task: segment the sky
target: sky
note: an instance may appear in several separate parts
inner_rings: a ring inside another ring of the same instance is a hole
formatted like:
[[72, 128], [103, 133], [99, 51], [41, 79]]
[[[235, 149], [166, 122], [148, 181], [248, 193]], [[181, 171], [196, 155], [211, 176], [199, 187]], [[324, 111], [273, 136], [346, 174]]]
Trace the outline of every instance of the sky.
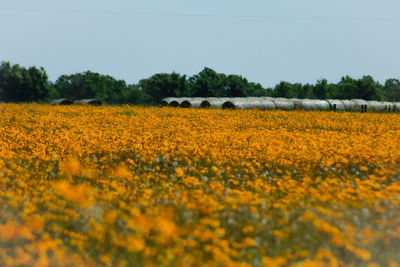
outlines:
[[0, 0], [0, 61], [7, 61], [24, 66], [43, 66], [53, 82], [61, 75], [77, 73], [89, 70], [122, 79], [131, 84], [155, 74], [176, 72], [190, 76], [199, 72], [206, 66], [220, 73], [242, 75], [250, 81], [258, 83], [271, 88], [281, 81], [309, 83], [325, 78], [330, 82], [338, 82], [342, 76], [349, 75], [354, 78], [370, 75], [381, 83], [390, 78], [400, 78], [400, 0], [248, 0], [205, 0], [201, 1], [187, 0], [112, 0]]

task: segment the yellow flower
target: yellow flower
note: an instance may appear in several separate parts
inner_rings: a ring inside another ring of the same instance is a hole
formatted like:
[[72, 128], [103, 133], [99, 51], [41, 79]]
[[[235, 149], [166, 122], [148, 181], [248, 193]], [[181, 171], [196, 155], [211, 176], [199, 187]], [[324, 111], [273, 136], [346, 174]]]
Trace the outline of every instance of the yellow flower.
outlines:
[[128, 237], [127, 243], [128, 245], [128, 249], [133, 252], [137, 252], [142, 251], [145, 247], [145, 242], [142, 238], [133, 236], [129, 237]]
[[279, 267], [284, 266], [287, 262], [287, 260], [285, 258], [281, 257], [274, 258], [270, 257], [262, 257], [262, 262], [263, 266], [268, 267]]
[[76, 175], [80, 175], [82, 170], [82, 168], [80, 162], [76, 159], [72, 158], [65, 161], [60, 164], [61, 165], [60, 167], [61, 171], [67, 175], [68, 176]]
[[254, 227], [250, 225], [246, 225], [248, 226], [245, 226], [242, 230], [244, 234], [246, 234], [254, 232]]
[[53, 184], [53, 189], [54, 187], [55, 192], [67, 200], [82, 207], [87, 207], [91, 205], [93, 200], [91, 195], [93, 190], [90, 186], [78, 185], [72, 185], [67, 182], [61, 181]]
[[123, 178], [130, 178], [131, 176], [131, 174], [125, 165], [121, 165], [117, 167], [115, 171], [115, 176], [122, 179]]
[[[108, 265], [125, 266], [131, 264], [150, 266], [248, 266], [259, 264], [261, 255], [264, 266], [338, 266], [368, 264], [395, 267], [397, 257], [396, 250], [389, 246], [398, 242], [400, 230], [398, 213], [400, 185], [396, 178], [400, 170], [400, 116], [396, 114], [239, 110], [151, 108], [123, 106], [86, 107], [74, 106], [58, 107], [34, 104], [0, 104], [0, 266], [87, 266]], [[370, 248], [371, 244], [385, 251], [385, 258], [378, 255], [379, 251]], [[344, 263], [341, 250], [347, 250]]]
[[0, 225], [0, 239], [7, 241], [13, 240], [19, 237], [19, 231], [18, 226], [13, 223], [6, 223], [8, 224]]
[[44, 226], [45, 220], [42, 216], [35, 214], [37, 215], [35, 215], [27, 220], [26, 225], [35, 232], [40, 232], [42, 231]]
[[255, 246], [255, 240], [253, 238], [247, 237], [243, 239], [242, 243], [247, 246], [251, 246], [249, 247]]
[[112, 261], [113, 260], [111, 260], [109, 255], [101, 255], [99, 258], [101, 262], [105, 263], [103, 264], [111, 265]]
[[177, 167], [176, 169], [175, 167], [175, 170], [177, 177], [184, 177], [185, 173], [184, 175], [184, 171], [181, 167]]

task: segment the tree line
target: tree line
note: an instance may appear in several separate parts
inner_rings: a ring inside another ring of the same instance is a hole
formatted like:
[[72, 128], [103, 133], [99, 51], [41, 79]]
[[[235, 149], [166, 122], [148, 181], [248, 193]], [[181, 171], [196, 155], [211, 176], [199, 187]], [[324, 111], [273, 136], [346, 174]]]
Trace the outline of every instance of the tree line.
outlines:
[[156, 74], [148, 78], [140, 80], [137, 84], [128, 84], [122, 80], [118, 80], [110, 76], [89, 71], [68, 75], [62, 75], [54, 82], [49, 81], [46, 71], [41, 67], [32, 66], [28, 68], [5, 61], [0, 64], [0, 102], [48, 102], [53, 99], [66, 98], [74, 100], [79, 99], [96, 98], [107, 104], [128, 104], [157, 105], [164, 97], [232, 97], [265, 96], [290, 98], [331, 99], [349, 99], [358, 98], [367, 100], [390, 101], [400, 101], [400, 80], [394, 78], [386, 80], [384, 84], [380, 84], [370, 76], [355, 79], [349, 76], [342, 77], [338, 83], [330, 83], [325, 79], [318, 80], [315, 84], [290, 83], [282, 81], [273, 88], [264, 88], [258, 83], [249, 82], [245, 77], [238, 75], [227, 75], [206, 67], [197, 74], [189, 77], [173, 72], [171, 74], [163, 73]]

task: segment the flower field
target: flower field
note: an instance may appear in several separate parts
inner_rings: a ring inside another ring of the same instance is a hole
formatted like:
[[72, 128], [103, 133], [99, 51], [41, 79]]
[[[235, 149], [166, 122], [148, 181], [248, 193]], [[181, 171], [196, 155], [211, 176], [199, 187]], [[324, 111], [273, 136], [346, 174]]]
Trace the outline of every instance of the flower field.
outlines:
[[97, 107], [0, 104], [0, 266], [291, 266], [400, 266], [400, 116], [396, 114], [344, 113], [324, 112], [188, 109], [127, 107]]

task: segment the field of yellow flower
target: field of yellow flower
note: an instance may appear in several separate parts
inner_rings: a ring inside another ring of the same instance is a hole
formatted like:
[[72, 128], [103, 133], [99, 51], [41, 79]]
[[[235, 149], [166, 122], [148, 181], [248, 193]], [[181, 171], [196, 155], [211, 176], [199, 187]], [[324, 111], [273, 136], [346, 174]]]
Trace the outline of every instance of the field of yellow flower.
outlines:
[[400, 266], [400, 116], [396, 114], [222, 110], [200, 110], [167, 108], [54, 106], [1, 104], [0, 109], [0, 266], [370, 266]]

